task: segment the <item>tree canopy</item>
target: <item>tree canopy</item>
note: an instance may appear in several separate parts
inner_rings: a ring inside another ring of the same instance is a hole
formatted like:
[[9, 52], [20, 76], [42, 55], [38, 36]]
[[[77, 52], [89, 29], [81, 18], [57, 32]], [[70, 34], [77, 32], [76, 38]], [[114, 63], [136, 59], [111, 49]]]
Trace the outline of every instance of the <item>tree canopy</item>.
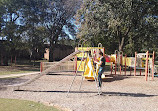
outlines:
[[93, 43], [97, 44], [97, 43], [101, 42], [106, 49], [106, 52], [110, 54], [111, 53], [115, 51], [113, 50], [119, 50], [131, 55], [135, 51], [141, 52], [142, 51], [150, 50], [154, 50], [158, 48], [157, 44], [158, 38], [158, 4], [157, 0], [84, 0], [84, 1], [81, 7], [78, 11], [76, 15], [77, 20], [80, 25], [79, 31], [77, 35], [78, 38], [83, 38], [90, 39]]
[[[38, 55], [40, 54], [41, 49], [43, 52], [42, 55], [44, 52], [44, 43], [50, 43], [50, 61], [53, 61], [52, 52], [53, 54], [54, 45], [59, 42], [60, 38], [68, 38], [69, 40], [69, 36], [66, 32], [65, 29], [69, 31], [69, 35], [70, 34], [75, 37], [75, 28], [74, 30], [75, 25], [72, 22], [74, 16], [78, 8], [79, 8], [80, 0], [0, 0], [0, 10], [1, 8], [0, 17], [0, 25], [1, 27], [0, 32], [0, 36], [3, 41], [3, 46], [6, 46], [5, 49], [6, 54], [2, 53], [1, 52], [2, 57], [17, 56], [20, 49], [21, 50], [27, 50], [30, 54], [31, 55], [35, 55], [31, 58], [35, 59], [37, 54]], [[0, 46], [2, 46], [2, 42], [1, 44]]]
[[[9, 57], [19, 55], [19, 52], [24, 50], [30, 54], [31, 59], [35, 59], [39, 57], [43, 54], [44, 50], [44, 43], [50, 43], [50, 56], [49, 60], [53, 61], [54, 46], [58, 43], [75, 44], [70, 40], [70, 36], [79, 39], [83, 38], [88, 40], [88, 44], [96, 47], [98, 43], [102, 43], [106, 50], [106, 53], [111, 54], [116, 50], [123, 51], [129, 55], [132, 55], [135, 51], [142, 52], [147, 50], [152, 51], [154, 50], [158, 52], [158, 0], [0, 0], [0, 39], [6, 42], [0, 42], [1, 54], [1, 58], [5, 57], [6, 64]], [[77, 23], [76, 25], [74, 21]]]

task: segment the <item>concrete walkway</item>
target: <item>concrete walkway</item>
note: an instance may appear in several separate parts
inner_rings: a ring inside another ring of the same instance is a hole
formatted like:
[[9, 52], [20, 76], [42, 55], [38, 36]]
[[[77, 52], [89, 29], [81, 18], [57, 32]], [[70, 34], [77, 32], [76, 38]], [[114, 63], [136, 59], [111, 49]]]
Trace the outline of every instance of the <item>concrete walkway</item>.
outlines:
[[2, 75], [1, 74], [0, 78], [4, 78], [15, 77], [19, 77], [24, 76], [33, 75], [40, 74], [40, 72], [30, 72], [32, 73], [27, 73], [15, 74]]

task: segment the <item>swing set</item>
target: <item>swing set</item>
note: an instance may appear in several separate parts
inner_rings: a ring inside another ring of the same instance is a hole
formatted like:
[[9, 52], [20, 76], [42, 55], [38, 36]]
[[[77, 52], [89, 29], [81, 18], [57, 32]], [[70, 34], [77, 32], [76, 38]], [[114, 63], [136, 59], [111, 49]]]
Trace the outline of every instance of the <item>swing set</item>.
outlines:
[[78, 72], [82, 72], [82, 77], [81, 82], [79, 88], [80, 91], [82, 85], [83, 79], [84, 78], [90, 80], [94, 80], [96, 84], [96, 87], [98, 91], [99, 96], [101, 94], [101, 90], [99, 86], [98, 88], [98, 83], [97, 81], [99, 66], [92, 61], [96, 60], [94, 61], [98, 61], [100, 60], [99, 55], [99, 51], [103, 51], [101, 52], [105, 53], [105, 50], [101, 43], [100, 44], [99, 42], [98, 47], [82, 47], [82, 45], [77, 45], [79, 46], [75, 48], [75, 51], [81, 51], [81, 53], [77, 54], [75, 58], [75, 63], [76, 65], [75, 70], [75, 74], [72, 82], [69, 88], [68, 93], [69, 93], [73, 84], [78, 73]]

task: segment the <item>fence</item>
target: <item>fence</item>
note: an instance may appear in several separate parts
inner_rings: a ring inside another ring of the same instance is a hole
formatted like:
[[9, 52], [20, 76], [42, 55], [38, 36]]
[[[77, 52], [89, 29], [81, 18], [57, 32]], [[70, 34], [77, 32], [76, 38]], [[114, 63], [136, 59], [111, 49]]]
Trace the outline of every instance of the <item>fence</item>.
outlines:
[[[55, 67], [52, 71], [52, 72], [56, 72], [69, 71], [75, 71], [75, 69], [76, 65], [75, 67], [75, 61], [68, 61], [64, 63], [63, 63], [59, 66]], [[41, 72], [54, 65], [59, 62], [41, 62], [40, 70]]]

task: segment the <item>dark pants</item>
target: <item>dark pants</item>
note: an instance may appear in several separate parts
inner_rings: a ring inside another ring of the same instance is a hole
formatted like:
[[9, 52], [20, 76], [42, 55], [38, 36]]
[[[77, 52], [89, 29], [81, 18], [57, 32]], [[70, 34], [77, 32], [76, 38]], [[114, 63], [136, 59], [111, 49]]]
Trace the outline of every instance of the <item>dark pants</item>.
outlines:
[[100, 67], [98, 73], [98, 77], [99, 87], [101, 87], [102, 83], [102, 78], [101, 77], [104, 71], [105, 71], [105, 67]]

